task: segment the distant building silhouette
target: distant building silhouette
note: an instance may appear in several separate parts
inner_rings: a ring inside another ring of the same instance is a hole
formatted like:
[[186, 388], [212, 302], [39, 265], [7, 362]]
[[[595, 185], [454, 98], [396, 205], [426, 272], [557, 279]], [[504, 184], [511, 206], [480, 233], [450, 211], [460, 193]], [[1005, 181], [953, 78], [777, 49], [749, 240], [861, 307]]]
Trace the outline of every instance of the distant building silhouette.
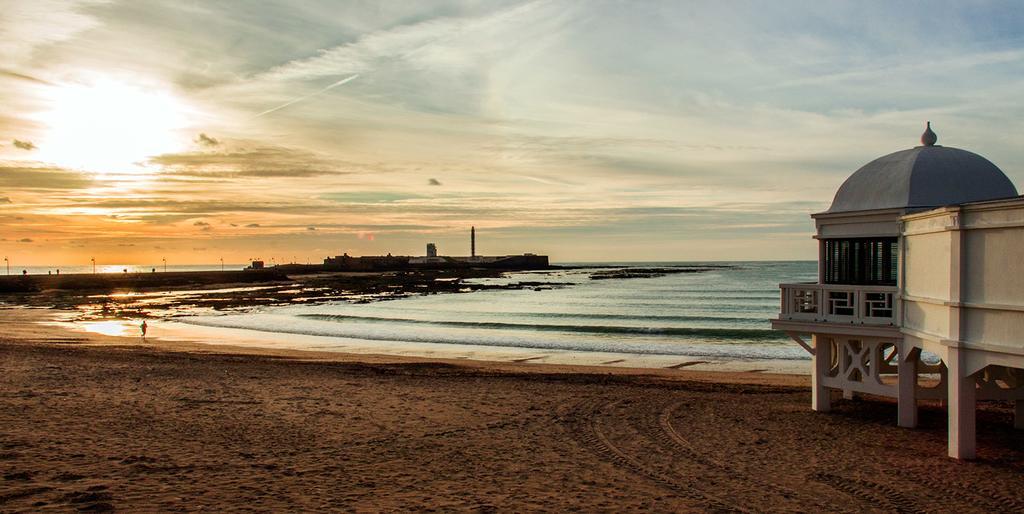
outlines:
[[339, 271], [379, 271], [402, 270], [415, 268], [424, 269], [492, 268], [501, 269], [543, 269], [549, 267], [548, 256], [529, 253], [516, 255], [480, 256], [475, 253], [475, 227], [471, 227], [471, 256], [448, 256], [438, 255], [436, 243], [426, 244], [426, 256], [394, 256], [389, 253], [385, 256], [366, 256], [354, 257], [347, 254], [326, 258], [323, 262], [323, 269]]

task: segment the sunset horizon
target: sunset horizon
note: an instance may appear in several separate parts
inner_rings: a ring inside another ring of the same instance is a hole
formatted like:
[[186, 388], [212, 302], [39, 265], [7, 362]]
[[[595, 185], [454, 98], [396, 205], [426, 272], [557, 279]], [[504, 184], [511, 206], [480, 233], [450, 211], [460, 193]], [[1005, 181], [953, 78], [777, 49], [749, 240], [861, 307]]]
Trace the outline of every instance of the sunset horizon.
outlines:
[[184, 5], [87, 1], [13, 3], [0, 23], [0, 84], [6, 91], [5, 112], [0, 117], [0, 253], [23, 266], [84, 265], [92, 258], [113, 264], [245, 262], [271, 256], [314, 262], [333, 255], [420, 255], [429, 241], [451, 254], [465, 253], [464, 232], [476, 225], [489, 254], [542, 253], [559, 262], [639, 261], [804, 260], [816, 258], [808, 212], [820, 211], [844, 177], [876, 155], [911, 147], [926, 119], [933, 122], [947, 144], [986, 154], [1017, 182], [1024, 178], [1024, 153], [1011, 141], [1024, 119], [1014, 101], [1024, 49], [1014, 28], [1019, 13], [993, 17], [955, 3], [937, 4], [914, 24], [901, 24], [916, 8], [878, 4], [875, 9], [800, 4], [801, 9], [745, 9], [740, 6], [600, 3], [600, 8], [577, 2], [459, 2], [367, 8], [357, 4]]

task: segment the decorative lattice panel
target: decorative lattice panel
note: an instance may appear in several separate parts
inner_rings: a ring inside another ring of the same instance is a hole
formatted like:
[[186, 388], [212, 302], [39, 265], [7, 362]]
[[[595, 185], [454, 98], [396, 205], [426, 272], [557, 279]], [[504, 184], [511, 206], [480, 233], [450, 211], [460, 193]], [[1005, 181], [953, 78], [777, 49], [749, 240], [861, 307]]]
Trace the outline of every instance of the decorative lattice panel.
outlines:
[[792, 312], [797, 313], [813, 314], [818, 313], [819, 291], [811, 289], [795, 289], [792, 293]]
[[866, 318], [893, 318], [893, 304], [894, 294], [887, 292], [867, 292], [863, 294], [863, 307], [862, 316]]
[[827, 303], [829, 315], [844, 316], [856, 316], [856, 311], [855, 292], [851, 291], [830, 291], [828, 294], [828, 301]]

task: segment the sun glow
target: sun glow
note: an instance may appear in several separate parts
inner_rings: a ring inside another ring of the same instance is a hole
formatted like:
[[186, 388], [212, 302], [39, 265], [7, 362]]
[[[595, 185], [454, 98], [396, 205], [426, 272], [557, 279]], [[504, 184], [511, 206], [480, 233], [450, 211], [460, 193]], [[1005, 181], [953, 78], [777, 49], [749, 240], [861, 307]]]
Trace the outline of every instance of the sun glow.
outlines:
[[89, 321], [77, 323], [78, 327], [88, 332], [110, 336], [125, 336], [139, 333], [139, 326], [133, 321], [128, 321], [118, 320], [116, 321]]
[[90, 82], [55, 86], [47, 92], [50, 109], [40, 114], [37, 119], [46, 125], [47, 131], [39, 145], [38, 160], [66, 167], [81, 169], [103, 175], [128, 175], [149, 173], [145, 161], [151, 156], [178, 151], [184, 148], [189, 139], [181, 133], [188, 123], [188, 108], [170, 92], [134, 86], [104, 78]]

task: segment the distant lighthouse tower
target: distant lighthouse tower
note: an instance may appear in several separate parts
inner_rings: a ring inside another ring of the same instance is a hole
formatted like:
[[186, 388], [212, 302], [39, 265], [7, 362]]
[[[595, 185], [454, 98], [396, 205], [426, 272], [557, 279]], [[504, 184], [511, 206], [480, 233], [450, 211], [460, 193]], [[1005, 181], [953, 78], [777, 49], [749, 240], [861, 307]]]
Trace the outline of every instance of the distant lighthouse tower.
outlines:
[[471, 226], [471, 258], [475, 258], [476, 257], [475, 248], [475, 226]]

